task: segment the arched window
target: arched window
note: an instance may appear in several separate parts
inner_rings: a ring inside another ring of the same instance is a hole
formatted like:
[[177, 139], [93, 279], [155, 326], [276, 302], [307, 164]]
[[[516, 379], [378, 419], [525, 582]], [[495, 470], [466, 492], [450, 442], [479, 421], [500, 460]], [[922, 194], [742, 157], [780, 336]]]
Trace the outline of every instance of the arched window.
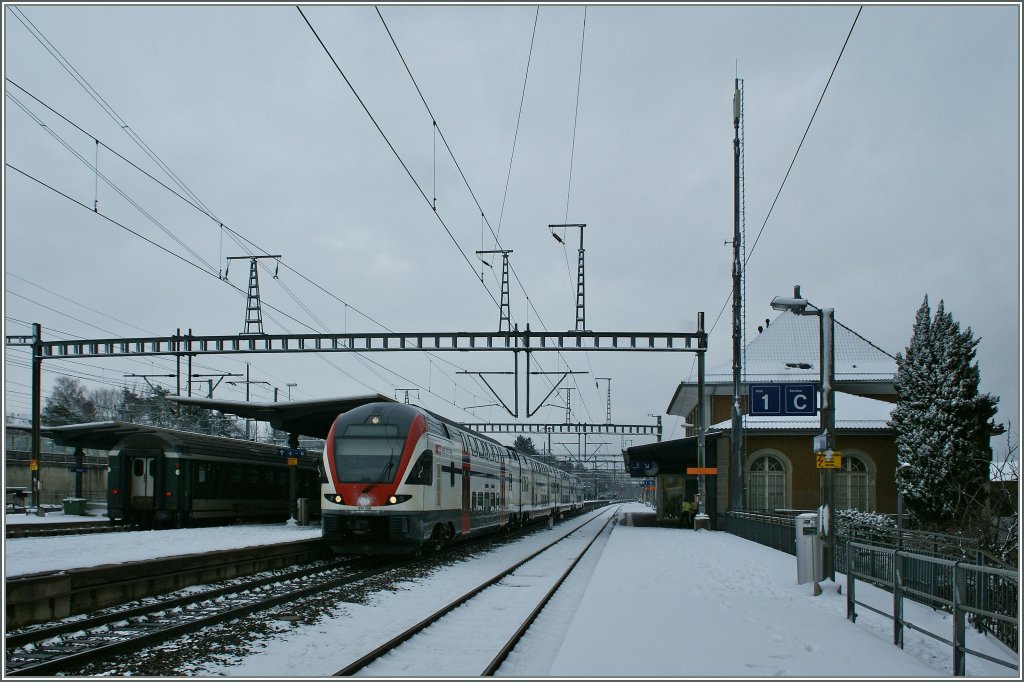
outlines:
[[860, 458], [850, 455], [842, 455], [842, 468], [834, 473], [834, 502], [836, 510], [849, 509], [857, 509], [863, 511], [869, 511], [869, 479], [867, 467]]
[[749, 492], [749, 510], [772, 510], [778, 508], [785, 508], [786, 475], [783, 463], [777, 458], [770, 456], [763, 456], [755, 459], [751, 464], [748, 480]]

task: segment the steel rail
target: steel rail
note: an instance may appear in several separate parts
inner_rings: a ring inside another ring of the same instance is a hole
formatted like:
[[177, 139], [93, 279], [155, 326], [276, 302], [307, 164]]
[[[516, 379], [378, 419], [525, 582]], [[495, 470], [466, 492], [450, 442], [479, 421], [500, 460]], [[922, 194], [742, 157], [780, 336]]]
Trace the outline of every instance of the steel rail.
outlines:
[[492, 676], [502, 664], [528, 630], [535, 620], [564, 582], [608, 526], [617, 516], [617, 510], [606, 521], [604, 526], [587, 544], [566, 569], [559, 578], [499, 652], [497, 656], [491, 661], [481, 674], [481, 676]]
[[[12, 675], [52, 675], [56, 673], [172, 639], [177, 636], [197, 631], [214, 624], [240, 617], [331, 588], [352, 583], [387, 572], [406, 562], [400, 562], [352, 573], [281, 592], [266, 598], [250, 599], [249, 595], [239, 596], [231, 601], [237, 605], [226, 601], [220, 604], [195, 610], [214, 612], [197, 613], [195, 618], [182, 622], [182, 612], [174, 615], [174, 625], [159, 621], [132, 623], [114, 632], [88, 635], [79, 639], [80, 643], [97, 645], [69, 652], [66, 647], [57, 647], [58, 656], [33, 664], [31, 660], [45, 654], [26, 653], [21, 656], [30, 662], [20, 666], [8, 655], [6, 673]], [[156, 609], [157, 614], [165, 609]], [[242, 591], [234, 588], [233, 593]]]
[[348, 676], [352, 675], [412, 638], [449, 613], [506, 577], [522, 566], [548, 550], [585, 526], [598, 519], [601, 515], [597, 515], [573, 528], [510, 567], [505, 569], [422, 620], [333, 674], [335, 676]]
[[[134, 607], [110, 607], [110, 613], [96, 615], [80, 619], [31, 628], [5, 636], [5, 645], [8, 650], [38, 642], [71, 632], [87, 630], [130, 618], [211, 600], [234, 593], [253, 589], [276, 582], [283, 582], [340, 569], [351, 560], [345, 559], [336, 559], [325, 565], [296, 569], [270, 575], [273, 571], [267, 571], [260, 577], [179, 597], [171, 597]], [[321, 563], [321, 559], [314, 563]]]

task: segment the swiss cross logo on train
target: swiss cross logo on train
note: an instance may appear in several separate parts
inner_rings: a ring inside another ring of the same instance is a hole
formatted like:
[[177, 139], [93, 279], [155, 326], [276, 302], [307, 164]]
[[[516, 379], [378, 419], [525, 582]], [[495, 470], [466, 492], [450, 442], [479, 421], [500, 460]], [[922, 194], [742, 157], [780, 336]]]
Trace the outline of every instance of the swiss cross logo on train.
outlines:
[[436, 454], [440, 455], [441, 451], [441, 445], [439, 444], [435, 444], [435, 454]]

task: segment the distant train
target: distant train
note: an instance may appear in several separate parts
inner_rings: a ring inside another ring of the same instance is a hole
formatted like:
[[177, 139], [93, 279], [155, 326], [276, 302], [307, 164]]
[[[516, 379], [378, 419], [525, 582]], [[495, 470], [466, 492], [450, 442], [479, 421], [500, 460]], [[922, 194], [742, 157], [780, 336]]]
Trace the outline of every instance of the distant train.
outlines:
[[[243, 440], [198, 434], [170, 429], [124, 425], [128, 432], [110, 449], [107, 491], [107, 515], [113, 523], [149, 527], [176, 527], [242, 521], [285, 521], [290, 516], [290, 467], [277, 446]], [[303, 458], [295, 468], [297, 498], [315, 498], [320, 484], [319, 456]]]
[[321, 522], [324, 541], [337, 553], [372, 554], [410, 554], [438, 548], [453, 541], [547, 517], [555, 518], [583, 509], [584, 490], [578, 478], [416, 406], [408, 404], [378, 402], [363, 405], [339, 415], [330, 428], [323, 457], [326, 482], [322, 486]]

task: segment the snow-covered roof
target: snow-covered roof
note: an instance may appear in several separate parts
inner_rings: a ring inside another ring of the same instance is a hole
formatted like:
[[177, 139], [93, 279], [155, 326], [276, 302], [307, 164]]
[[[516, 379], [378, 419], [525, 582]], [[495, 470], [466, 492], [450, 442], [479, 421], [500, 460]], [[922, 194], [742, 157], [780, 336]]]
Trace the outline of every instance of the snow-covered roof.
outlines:
[[[820, 318], [814, 315], [799, 315], [785, 310], [759, 334], [747, 343], [741, 378], [743, 387], [753, 383], [819, 383]], [[835, 391], [860, 395], [894, 395], [893, 379], [896, 369], [895, 358], [837, 321], [834, 336]], [[705, 391], [707, 395], [729, 395], [732, 391], [732, 360], [705, 371]], [[686, 417], [697, 404], [696, 377], [679, 384], [667, 410], [668, 414]]]
[[[836, 404], [836, 431], [846, 431], [883, 430], [889, 428], [887, 424], [895, 407], [895, 403], [837, 392], [835, 396]], [[761, 417], [742, 415], [742, 423], [745, 431], [802, 430], [820, 430], [820, 416], [786, 417], [779, 416]], [[731, 430], [731, 420], [727, 420], [709, 427], [713, 429]]]

